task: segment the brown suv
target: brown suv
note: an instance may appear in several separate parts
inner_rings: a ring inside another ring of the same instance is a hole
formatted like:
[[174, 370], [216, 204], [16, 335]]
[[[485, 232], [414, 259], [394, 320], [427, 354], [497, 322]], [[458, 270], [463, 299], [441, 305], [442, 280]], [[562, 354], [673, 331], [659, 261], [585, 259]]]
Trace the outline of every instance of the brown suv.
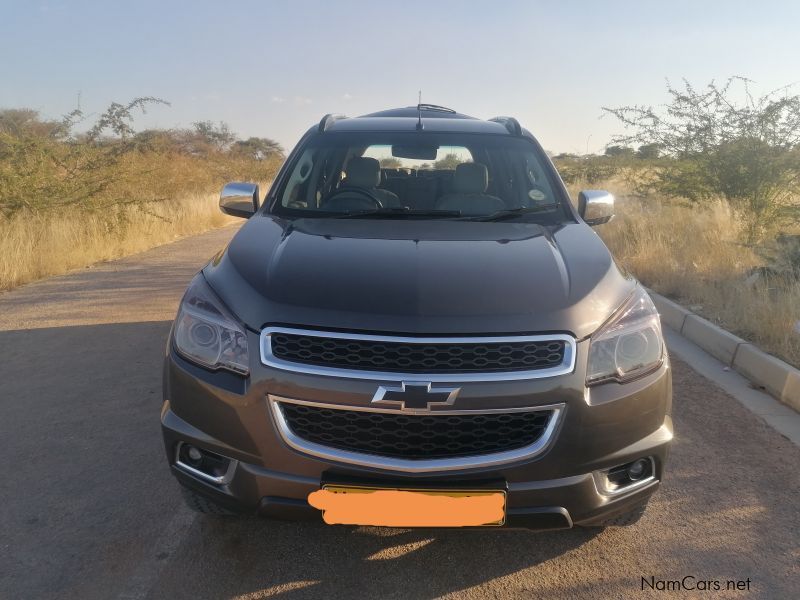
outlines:
[[246, 512], [281, 518], [321, 518], [330, 523], [412, 526], [476, 525], [545, 528], [635, 523], [660, 482], [672, 436], [670, 367], [656, 310], [644, 289], [619, 269], [599, 237], [589, 228], [612, 218], [613, 196], [603, 191], [583, 191], [576, 212], [556, 171], [533, 136], [510, 117], [481, 121], [435, 105], [421, 105], [346, 119], [329, 115], [305, 134], [282, 168], [260, 208], [258, 186], [239, 183], [226, 185], [219, 204], [225, 213], [250, 218], [229, 244], [192, 281], [182, 301], [167, 347], [161, 422], [169, 464], [192, 509], [214, 513]]

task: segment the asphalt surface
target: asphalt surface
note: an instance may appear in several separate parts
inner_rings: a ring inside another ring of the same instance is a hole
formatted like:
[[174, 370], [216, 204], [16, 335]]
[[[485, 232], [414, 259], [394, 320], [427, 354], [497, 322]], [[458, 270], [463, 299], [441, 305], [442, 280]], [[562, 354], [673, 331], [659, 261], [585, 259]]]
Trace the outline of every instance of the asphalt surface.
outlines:
[[[0, 598], [163, 598], [360, 597], [367, 598], [496, 597], [527, 598], [714, 597], [797, 598], [800, 584], [800, 450], [682, 362], [674, 360], [674, 418], [676, 438], [666, 481], [637, 527], [599, 531], [577, 529], [553, 532], [342, 528], [245, 518], [229, 520], [195, 515], [182, 506], [177, 486], [168, 471], [159, 433], [160, 370], [166, 336], [183, 289], [193, 274], [235, 231], [228, 227], [127, 258], [30, 285], [0, 296], [0, 448], [4, 466], [0, 482]], [[687, 584], [718, 580], [723, 590], [683, 592], [642, 590], [642, 577], [658, 586], [688, 576]], [[749, 591], [726, 591], [727, 580], [748, 580]]]

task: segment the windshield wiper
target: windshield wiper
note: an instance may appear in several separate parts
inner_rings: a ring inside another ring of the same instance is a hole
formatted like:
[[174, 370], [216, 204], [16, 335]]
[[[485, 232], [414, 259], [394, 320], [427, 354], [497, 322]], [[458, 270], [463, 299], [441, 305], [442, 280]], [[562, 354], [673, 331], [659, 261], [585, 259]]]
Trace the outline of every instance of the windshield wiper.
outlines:
[[555, 202], [529, 207], [520, 207], [498, 211], [487, 215], [479, 215], [464, 217], [459, 220], [474, 221], [499, 221], [511, 219], [521, 215], [548, 211], [558, 207], [560, 203]]
[[373, 218], [416, 217], [460, 217], [462, 212], [455, 210], [415, 210], [403, 207], [384, 207], [371, 210], [352, 212], [339, 215], [332, 218]]

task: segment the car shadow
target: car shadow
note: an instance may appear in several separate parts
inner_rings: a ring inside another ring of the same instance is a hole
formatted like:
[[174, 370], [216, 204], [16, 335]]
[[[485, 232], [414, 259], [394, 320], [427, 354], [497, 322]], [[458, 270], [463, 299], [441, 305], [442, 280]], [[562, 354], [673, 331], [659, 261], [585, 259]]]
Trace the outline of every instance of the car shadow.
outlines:
[[[284, 597], [432, 598], [463, 590], [540, 564], [565, 554], [600, 535], [601, 529], [579, 529], [534, 532], [526, 530], [404, 529], [329, 526], [322, 523], [298, 523], [252, 518], [219, 518], [200, 516], [195, 522], [189, 535], [174, 555], [169, 566], [170, 573], [180, 573], [181, 588], [174, 586], [173, 574], [166, 574], [155, 595], [185, 593], [187, 582], [204, 581], [204, 593], [214, 597], [263, 597], [279, 594]], [[219, 580], [211, 582], [209, 572], [216, 573]]]

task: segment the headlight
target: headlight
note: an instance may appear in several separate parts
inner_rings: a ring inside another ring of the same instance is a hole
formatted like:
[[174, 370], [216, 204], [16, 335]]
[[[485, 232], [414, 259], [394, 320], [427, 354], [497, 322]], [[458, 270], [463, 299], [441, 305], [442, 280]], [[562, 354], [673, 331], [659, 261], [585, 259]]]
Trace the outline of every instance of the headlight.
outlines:
[[653, 370], [663, 362], [664, 346], [658, 313], [648, 294], [639, 286], [633, 295], [613, 317], [591, 336], [587, 373], [587, 385], [595, 384], [611, 380], [622, 382], [628, 381]]
[[199, 274], [193, 280], [183, 298], [175, 324], [174, 335], [174, 342], [177, 352], [187, 359], [200, 365], [212, 369], [224, 368], [245, 375], [249, 373], [249, 359], [246, 333], [244, 329], [226, 309], [205, 281], [203, 275]]

